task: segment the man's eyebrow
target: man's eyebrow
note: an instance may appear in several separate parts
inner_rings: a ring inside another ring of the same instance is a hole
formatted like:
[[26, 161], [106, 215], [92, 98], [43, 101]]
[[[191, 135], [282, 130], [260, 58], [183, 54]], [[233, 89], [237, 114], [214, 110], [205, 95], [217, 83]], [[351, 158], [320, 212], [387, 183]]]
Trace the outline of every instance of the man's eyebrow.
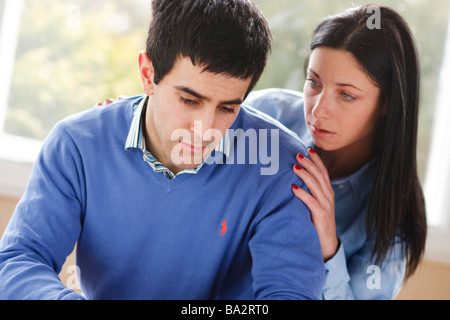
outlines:
[[220, 104], [225, 105], [240, 105], [244, 102], [243, 101], [242, 99], [235, 99], [237, 100], [225, 101]]
[[[197, 98], [208, 102], [212, 100], [211, 99], [206, 97], [195, 91], [187, 87], [181, 86], [176, 86], [175, 89], [181, 91], [182, 91], [193, 96]], [[234, 99], [236, 100], [225, 101], [220, 103], [220, 104], [227, 105], [240, 105], [244, 102], [243, 101], [242, 99]]]
[[210, 99], [205, 97], [198, 93], [187, 87], [180, 86], [176, 86], [175, 89], [181, 91], [182, 91], [191, 95], [197, 98], [202, 100], [209, 101]]

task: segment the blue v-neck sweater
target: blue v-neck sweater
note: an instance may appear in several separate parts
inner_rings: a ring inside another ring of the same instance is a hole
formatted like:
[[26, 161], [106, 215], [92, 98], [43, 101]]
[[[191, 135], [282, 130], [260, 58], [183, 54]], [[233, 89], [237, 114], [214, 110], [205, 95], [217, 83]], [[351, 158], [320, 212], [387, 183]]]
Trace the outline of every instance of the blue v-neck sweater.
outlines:
[[[142, 150], [124, 148], [133, 115], [133, 107], [144, 97], [138, 96], [121, 101], [105, 108], [95, 108], [64, 120], [57, 125], [48, 137], [36, 162], [27, 188], [0, 242], [0, 299], [311, 299], [321, 299], [324, 271], [319, 241], [306, 206], [292, 194], [291, 184], [303, 185], [292, 171], [297, 152], [306, 153], [304, 145], [291, 133], [259, 112], [243, 105], [232, 128], [245, 134], [236, 135], [233, 154], [221, 164], [216, 162], [205, 164], [196, 175], [181, 175], [171, 180], [153, 170], [143, 159]], [[269, 166], [263, 161], [253, 162], [254, 157], [238, 155], [239, 147], [252, 139], [250, 132], [260, 133], [265, 128], [269, 137], [278, 137], [271, 130], [279, 131], [279, 159], [277, 175], [263, 175], [261, 169]], [[77, 242], [77, 258], [83, 295], [66, 288], [57, 274]]]

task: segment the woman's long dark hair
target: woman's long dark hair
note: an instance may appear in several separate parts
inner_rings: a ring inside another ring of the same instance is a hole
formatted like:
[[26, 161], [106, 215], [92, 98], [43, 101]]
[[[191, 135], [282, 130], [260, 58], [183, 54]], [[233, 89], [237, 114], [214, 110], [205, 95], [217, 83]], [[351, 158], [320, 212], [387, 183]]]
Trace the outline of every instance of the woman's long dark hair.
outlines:
[[420, 69], [415, 41], [405, 20], [391, 8], [378, 6], [365, 5], [325, 19], [316, 28], [311, 45], [311, 50], [321, 46], [345, 50], [353, 54], [361, 66], [380, 89], [380, 106], [384, 111], [378, 130], [376, 156], [376, 171], [368, 204], [366, 220], [366, 232], [369, 239], [374, 239], [373, 257], [376, 257], [376, 263], [381, 263], [387, 256], [397, 236], [403, 241], [403, 253], [407, 258], [406, 279], [413, 274], [422, 258], [425, 247], [427, 228], [424, 196], [417, 172], [416, 153], [420, 84]]

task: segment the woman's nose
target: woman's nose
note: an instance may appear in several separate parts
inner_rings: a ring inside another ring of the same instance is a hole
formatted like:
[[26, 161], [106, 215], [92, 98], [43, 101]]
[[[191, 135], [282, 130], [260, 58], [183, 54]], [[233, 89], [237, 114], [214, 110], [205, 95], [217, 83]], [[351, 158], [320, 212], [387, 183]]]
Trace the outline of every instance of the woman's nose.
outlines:
[[312, 114], [315, 119], [325, 119], [329, 117], [330, 116], [330, 112], [331, 100], [330, 94], [323, 92], [318, 98], [315, 102], [315, 104], [312, 110]]

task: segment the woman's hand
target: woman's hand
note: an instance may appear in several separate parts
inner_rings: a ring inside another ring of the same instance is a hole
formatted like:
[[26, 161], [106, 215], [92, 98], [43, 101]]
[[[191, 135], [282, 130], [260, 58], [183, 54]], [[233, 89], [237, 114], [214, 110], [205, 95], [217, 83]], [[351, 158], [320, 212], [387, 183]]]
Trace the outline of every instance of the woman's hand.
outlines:
[[[95, 105], [96, 107], [106, 105], [108, 105], [114, 102], [115, 100], [111, 98], [109, 98], [106, 100], [102, 103], [103, 102], [98, 103]], [[116, 100], [120, 100], [126, 98], [126, 96], [122, 95], [121, 95], [117, 97]]]
[[300, 154], [297, 157], [298, 164], [294, 166], [294, 171], [297, 176], [302, 179], [311, 192], [311, 194], [295, 185], [292, 186], [294, 194], [307, 205], [311, 212], [313, 222], [317, 230], [320, 241], [324, 261], [331, 259], [336, 253], [339, 246], [339, 242], [336, 233], [335, 211], [334, 192], [331, 185], [327, 169], [318, 155], [310, 148], [308, 152], [311, 161]]

